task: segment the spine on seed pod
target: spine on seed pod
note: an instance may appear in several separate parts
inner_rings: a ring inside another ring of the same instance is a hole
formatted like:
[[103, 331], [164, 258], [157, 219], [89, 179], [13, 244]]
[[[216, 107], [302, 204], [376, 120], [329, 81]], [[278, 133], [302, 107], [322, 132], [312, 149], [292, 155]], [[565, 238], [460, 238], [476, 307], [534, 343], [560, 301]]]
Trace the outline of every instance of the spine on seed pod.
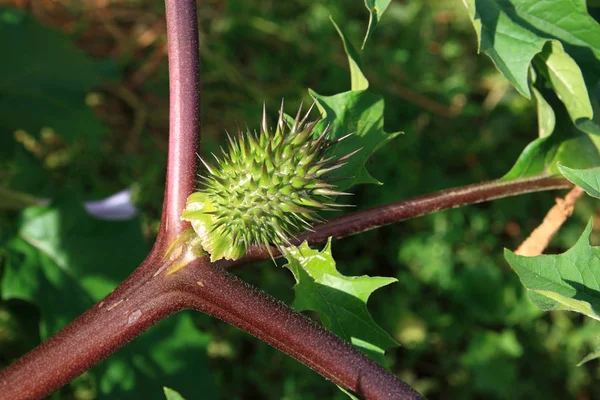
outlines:
[[329, 140], [330, 128], [326, 127], [317, 138], [315, 128], [320, 120], [308, 121], [313, 105], [302, 118], [302, 105], [290, 127], [285, 123], [282, 103], [276, 128], [268, 128], [266, 112], [264, 108], [260, 132], [240, 131], [234, 139], [228, 134], [228, 151], [221, 148], [222, 156], [213, 155], [215, 162], [211, 163], [201, 158], [206, 170], [205, 176], [201, 176], [201, 189], [189, 196], [182, 218], [190, 223], [199, 237], [202, 246], [211, 256], [212, 261], [224, 258], [234, 260], [241, 258], [250, 245], [274, 246], [282, 250], [291, 245], [290, 240], [303, 231], [311, 229], [313, 223], [324, 221], [318, 214], [319, 211], [336, 209], [341, 206], [334, 202], [336, 196], [349, 194], [336, 190], [329, 173], [343, 165], [346, 160], [359, 150], [339, 158], [327, 156], [331, 146], [343, 139]]

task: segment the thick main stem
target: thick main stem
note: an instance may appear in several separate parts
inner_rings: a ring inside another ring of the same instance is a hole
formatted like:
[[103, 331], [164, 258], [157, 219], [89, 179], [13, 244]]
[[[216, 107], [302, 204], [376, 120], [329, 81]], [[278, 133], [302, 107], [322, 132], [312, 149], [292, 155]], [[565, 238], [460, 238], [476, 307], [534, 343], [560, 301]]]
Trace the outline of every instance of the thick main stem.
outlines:
[[160, 276], [155, 277], [153, 272], [160, 264], [160, 254], [154, 251], [149, 257], [134, 273], [106, 298], [48, 340], [0, 372], [0, 398], [14, 400], [38, 399], [48, 395], [96, 364], [148, 328], [168, 315], [182, 308], [182, 304], [176, 293], [165, 290], [165, 282]]
[[161, 224], [161, 234], [165, 234], [171, 243], [187, 227], [180, 219], [187, 198], [194, 190], [197, 166], [196, 152], [199, 148], [200, 128], [200, 94], [199, 49], [197, 21], [195, 0], [166, 0], [167, 33], [168, 41], [170, 101], [170, 129], [166, 186]]
[[292, 312], [288, 306], [242, 281], [213, 264], [199, 260], [180, 271], [184, 279], [178, 279], [178, 291], [188, 295], [185, 302], [187, 306], [217, 317], [252, 334], [267, 343], [302, 362], [336, 384], [366, 399], [380, 400], [405, 399], [421, 399], [420, 395], [407, 385], [349, 344], [297, 312]]

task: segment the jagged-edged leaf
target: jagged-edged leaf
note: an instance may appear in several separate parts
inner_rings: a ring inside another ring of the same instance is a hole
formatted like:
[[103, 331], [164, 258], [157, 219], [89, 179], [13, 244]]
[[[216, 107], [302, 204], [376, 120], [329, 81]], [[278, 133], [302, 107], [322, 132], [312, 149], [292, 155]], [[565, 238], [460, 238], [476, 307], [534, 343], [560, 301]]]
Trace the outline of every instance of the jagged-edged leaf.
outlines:
[[565, 178], [585, 190], [588, 195], [596, 198], [600, 198], [600, 168], [584, 169], [572, 169], [559, 164], [558, 168]]
[[592, 318], [600, 320], [600, 248], [590, 246], [589, 237], [592, 227], [591, 219], [585, 230], [576, 244], [563, 254], [555, 255], [544, 255], [533, 257], [518, 256], [509, 250], [505, 250], [505, 257], [513, 269], [519, 276], [526, 289], [533, 293], [532, 300], [541, 308], [545, 310], [569, 310], [582, 313]]
[[351, 90], [354, 91], [368, 89], [369, 84], [361, 69], [360, 56], [354, 47], [347, 39], [342, 31], [330, 15], [331, 21], [338, 33], [341, 39], [348, 58], [350, 71], [351, 83]]
[[542, 51], [543, 47], [548, 40], [555, 39], [560, 41], [569, 55], [580, 65], [585, 65], [588, 85], [595, 82], [600, 71], [600, 26], [587, 12], [585, 0], [464, 0], [479, 38], [479, 50], [487, 54], [507, 79], [526, 97], [530, 96], [527, 75], [528, 70], [534, 56]]
[[379, 22], [383, 14], [389, 5], [392, 0], [365, 0], [365, 5], [368, 10], [370, 14], [369, 23], [368, 28], [363, 41], [362, 48], [364, 49], [365, 45], [372, 35], [378, 22]]
[[167, 400], [185, 400], [183, 396], [182, 396], [176, 391], [167, 387], [163, 387], [163, 389], [165, 396]]
[[[148, 249], [142, 234], [139, 217], [124, 222], [99, 220], [88, 215], [81, 204], [70, 198], [46, 207], [32, 207], [23, 211], [18, 235], [6, 243], [3, 263], [4, 271], [1, 283], [2, 300], [19, 299], [30, 301], [39, 308], [41, 316], [41, 338], [45, 339], [79, 316], [111, 291], [142, 261]], [[206, 348], [211, 337], [196, 330], [190, 315], [178, 314], [158, 324], [91, 370], [98, 383], [98, 398], [125, 399], [141, 398], [162, 399], [161, 388], [164, 384], [178, 388], [183, 393], [191, 395], [195, 393], [198, 385], [203, 385], [204, 398], [210, 399], [216, 396], [206, 357]]]
[[366, 183], [380, 183], [366, 171], [365, 164], [373, 152], [402, 132], [387, 133], [384, 129], [384, 102], [383, 98], [367, 91], [351, 91], [329, 96], [324, 96], [309, 90], [310, 94], [314, 97], [321, 111], [325, 115], [320, 127], [322, 129], [329, 124], [332, 130], [331, 135], [332, 139], [339, 138], [354, 133], [334, 147], [332, 154], [341, 157], [357, 150], [362, 149], [348, 160], [344, 166], [334, 171], [333, 176], [341, 178], [349, 178], [339, 182], [338, 187], [342, 190], [357, 184]]
[[299, 311], [311, 310], [319, 312], [324, 326], [333, 332], [363, 351], [380, 364], [385, 365], [384, 354], [387, 348], [397, 346], [396, 342], [380, 327], [373, 320], [367, 308], [367, 301], [373, 291], [396, 281], [396, 278], [360, 276], [343, 276], [337, 269], [331, 253], [331, 239], [322, 251], [310, 249], [306, 242], [296, 248], [289, 249], [286, 255], [288, 262], [286, 267], [290, 269], [296, 278], [297, 283], [294, 287], [295, 293], [295, 298], [292, 306]]

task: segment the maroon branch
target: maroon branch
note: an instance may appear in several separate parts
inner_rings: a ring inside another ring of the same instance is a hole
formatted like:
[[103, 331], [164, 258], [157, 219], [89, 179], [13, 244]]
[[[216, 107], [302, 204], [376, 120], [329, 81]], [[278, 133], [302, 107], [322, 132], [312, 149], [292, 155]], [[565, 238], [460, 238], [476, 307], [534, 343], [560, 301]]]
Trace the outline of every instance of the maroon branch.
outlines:
[[166, 184], [160, 232], [166, 235], [169, 242], [174, 241], [187, 226], [180, 218], [185, 207], [187, 197], [193, 192], [195, 184], [200, 136], [200, 70], [198, 29], [195, 2], [188, 0], [166, 0], [166, 11], [168, 46], [170, 101], [170, 114], [169, 143]]
[[[215, 316], [250, 333], [302, 362], [336, 384], [366, 399], [416, 399], [421, 397], [407, 385], [344, 341], [272, 297], [240, 280], [204, 257], [197, 257], [184, 246], [178, 247], [177, 239], [188, 226], [179, 219], [187, 197], [193, 191], [199, 136], [199, 61], [195, 0], [166, 0], [170, 82], [170, 123], [167, 177], [161, 225], [157, 240], [149, 256], [128, 278], [103, 300], [52, 337], [0, 373], [0, 395], [12, 400], [41, 398], [53, 392], [91, 367], [168, 315], [186, 308], [192, 308]], [[565, 187], [565, 181], [552, 178], [540, 178], [505, 183], [495, 182], [448, 190], [345, 216], [320, 226], [300, 237], [314, 243], [323, 241], [329, 236], [342, 237], [418, 215], [467, 204], [527, 192]], [[243, 261], [265, 258], [265, 249], [256, 248]], [[183, 263], [185, 267], [171, 274], [169, 266]]]
[[[177, 240], [187, 227], [180, 217], [187, 198], [193, 192], [199, 136], [199, 70], [198, 37], [195, 0], [166, 0], [167, 28], [169, 51], [170, 91], [170, 122], [167, 178], [160, 232], [150, 255], [128, 278], [103, 300], [45, 342], [0, 372], [0, 392], [3, 398], [14, 400], [40, 398], [53, 392], [91, 367], [165, 317], [184, 308], [192, 308], [220, 318], [252, 334], [304, 363], [343, 388], [367, 399], [418, 399], [421, 395], [347, 343], [281, 302], [241, 281], [209, 261], [207, 257], [197, 257]], [[182, 260], [188, 265], [171, 274], [169, 267], [174, 264], [181, 265]]]
[[[347, 214], [314, 227], [312, 231], [306, 232], [298, 236], [292, 243], [297, 245], [306, 240], [311, 245], [325, 242], [330, 237], [337, 239], [357, 234], [383, 226], [447, 209], [530, 193], [542, 191], [569, 188], [574, 185], [565, 179], [552, 176], [537, 176], [530, 178], [525, 178], [506, 181], [497, 180], [448, 189], [389, 204]], [[236, 261], [220, 261], [219, 265], [225, 268], [229, 268], [267, 259], [272, 255], [277, 256], [281, 254], [274, 246], [269, 250], [263, 246], [251, 246], [244, 257]]]

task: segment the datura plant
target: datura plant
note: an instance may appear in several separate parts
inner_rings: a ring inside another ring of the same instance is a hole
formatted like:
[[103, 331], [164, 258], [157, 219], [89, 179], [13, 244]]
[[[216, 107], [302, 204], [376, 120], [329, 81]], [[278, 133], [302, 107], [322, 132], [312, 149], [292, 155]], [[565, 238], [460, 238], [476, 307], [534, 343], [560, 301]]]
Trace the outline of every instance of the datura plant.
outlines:
[[334, 203], [336, 196], [348, 194], [335, 190], [334, 180], [328, 173], [342, 166], [355, 152], [339, 158], [327, 155], [333, 145], [348, 136], [335, 140], [329, 139], [330, 127], [325, 127], [319, 136], [315, 128], [322, 119], [307, 122], [313, 106], [301, 119], [302, 105], [293, 122], [288, 125], [285, 120], [282, 103], [277, 124], [274, 130], [268, 127], [266, 112], [264, 108], [260, 132], [239, 131], [236, 139], [228, 134], [229, 144], [228, 152], [222, 149], [222, 157], [213, 156], [217, 163], [213, 165], [201, 158], [207, 172], [207, 176], [201, 176], [202, 189], [189, 196], [182, 218], [190, 223], [200, 238], [202, 246], [211, 256], [212, 261], [224, 258], [234, 260], [241, 258], [250, 245], [274, 246], [283, 252], [297, 234], [310, 229], [314, 223], [322, 221], [317, 211], [336, 209], [341, 205]]

